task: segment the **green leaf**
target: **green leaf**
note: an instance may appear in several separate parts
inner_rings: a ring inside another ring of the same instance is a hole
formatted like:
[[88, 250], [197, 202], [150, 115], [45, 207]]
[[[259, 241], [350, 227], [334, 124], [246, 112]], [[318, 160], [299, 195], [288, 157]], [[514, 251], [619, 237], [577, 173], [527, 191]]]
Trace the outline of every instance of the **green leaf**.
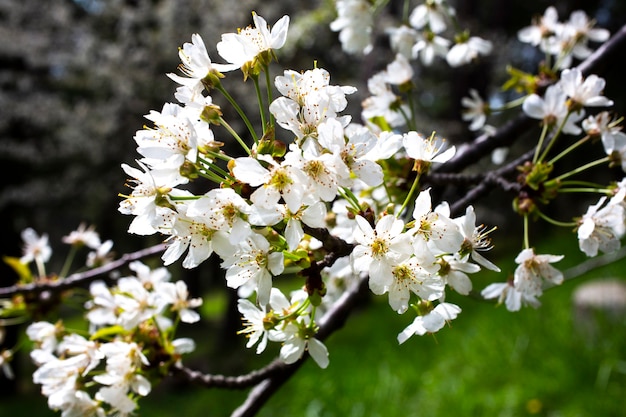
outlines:
[[90, 338], [90, 340], [105, 339], [109, 338], [116, 335], [125, 333], [127, 331], [123, 327], [119, 325], [114, 325], [116, 326], [111, 326], [100, 329], [93, 334]]
[[21, 283], [27, 283], [32, 282], [32, 274], [30, 270], [27, 265], [20, 261], [20, 258], [8, 256], [3, 256], [4, 262], [10, 266], [18, 275]]

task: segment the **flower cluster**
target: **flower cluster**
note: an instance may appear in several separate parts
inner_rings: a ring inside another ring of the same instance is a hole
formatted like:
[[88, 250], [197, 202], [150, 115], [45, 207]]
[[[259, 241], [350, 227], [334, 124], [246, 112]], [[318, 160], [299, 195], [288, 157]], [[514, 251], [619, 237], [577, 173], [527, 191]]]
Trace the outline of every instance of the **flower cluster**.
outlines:
[[[205, 57], [182, 61], [184, 77], [169, 75], [182, 86], [177, 89], [178, 103], [167, 103], [160, 113], [153, 111], [146, 117], [156, 125], [136, 133], [141, 170], [124, 165], [134, 191], [120, 203], [120, 212], [136, 216], [128, 229], [130, 233], [149, 234], [158, 232], [168, 236], [168, 246], [162, 258], [167, 266], [184, 256], [182, 266], [193, 269], [215, 252], [222, 260], [227, 286], [237, 290], [246, 315], [261, 317], [247, 299], [254, 294], [258, 306], [272, 326], [255, 323], [248, 332], [256, 342], [261, 329], [265, 332], [258, 349], [262, 351], [267, 340], [283, 342], [282, 358], [289, 363], [299, 358], [307, 347], [320, 365], [326, 366], [326, 356], [315, 338], [315, 308], [324, 300], [286, 303], [276, 301], [274, 278], [289, 268], [305, 275], [307, 266], [316, 261], [306, 250], [316, 241], [314, 230], [325, 229], [356, 246], [350, 258], [353, 273], [368, 272], [373, 293], [389, 293], [392, 309], [404, 314], [413, 294], [416, 302], [442, 300], [446, 284], [467, 295], [472, 287], [466, 274], [476, 272], [480, 268], [470, 261], [470, 254], [477, 256], [476, 248], [489, 249], [484, 236], [476, 232], [472, 208], [468, 209], [470, 226], [463, 224], [464, 219], [450, 219], [443, 205], [432, 212], [429, 190], [419, 192], [419, 178], [454, 155], [455, 149], [433, 134], [427, 138], [415, 131], [400, 134], [353, 122], [350, 117], [341, 114], [354, 87], [333, 85], [327, 70], [318, 67], [302, 72], [286, 70], [274, 79], [274, 86], [281, 96], [268, 102], [269, 115], [261, 115], [269, 126], [260, 134], [253, 129], [249, 133], [255, 142], [249, 146], [229, 129], [248, 156], [232, 157], [221, 150], [221, 141], [215, 140], [217, 126], [229, 128], [211, 94], [217, 90], [229, 98], [199, 35], [194, 35], [191, 43], [184, 44], [181, 57]], [[223, 36], [217, 48], [220, 55], [257, 83], [259, 76], [250, 70], [251, 63], [265, 73], [268, 63], [260, 56], [283, 45], [287, 21], [285, 17], [270, 30], [263, 19], [254, 14], [255, 27]], [[383, 161], [393, 157], [417, 172], [413, 188], [400, 198], [385, 191]], [[235, 59], [225, 43], [248, 42], [247, 32], [255, 33], [255, 45], [265, 45], [243, 59]], [[212, 180], [220, 185], [196, 196], [180, 186], [200, 177]], [[344, 206], [349, 216], [334, 216], [332, 225], [327, 222], [329, 206]], [[281, 126], [294, 139], [280, 140], [271, 123]], [[325, 284], [307, 288], [309, 296], [326, 294]], [[415, 205], [409, 228], [402, 219], [409, 204]], [[408, 71], [396, 85], [411, 79], [412, 72]], [[384, 214], [381, 207], [395, 207], [395, 212]], [[481, 257], [474, 257], [493, 269], [498, 269]], [[407, 67], [406, 60], [391, 65]], [[392, 67], [386, 74], [396, 74]]]
[[[486, 286], [480, 293], [516, 312], [524, 305], [536, 306], [547, 285], [559, 285], [565, 278], [553, 265], [564, 256], [537, 253], [530, 240], [530, 222], [540, 220], [575, 230], [581, 251], [590, 256], [617, 250], [626, 231], [626, 180], [601, 184], [573, 177], [595, 167], [626, 169], [626, 136], [613, 113], [594, 110], [614, 105], [604, 94], [605, 80], [571, 66], [574, 61], [590, 55], [589, 42], [607, 40], [608, 32], [595, 28], [583, 12], [573, 12], [568, 22], [560, 23], [551, 7], [539, 21], [519, 32], [519, 40], [537, 46], [548, 58], [534, 75], [512, 69], [504, 87], [518, 92], [520, 96], [496, 110], [473, 89], [462, 101], [469, 130], [491, 132], [487, 119], [495, 111], [517, 109], [539, 124], [539, 135], [523, 165], [517, 160], [485, 175], [439, 172], [458, 156], [458, 148], [435, 132], [426, 135], [415, 127], [415, 64], [431, 65], [438, 56], [454, 67], [472, 63], [492, 51], [491, 43], [465, 31], [446, 38], [452, 27], [459, 28], [454, 9], [444, 0], [428, 0], [407, 11], [406, 23], [386, 30], [395, 58], [366, 82], [369, 94], [362, 103], [360, 121], [345, 112], [356, 87], [331, 83], [331, 72], [318, 66], [302, 71], [285, 69], [272, 77], [276, 51], [286, 44], [290, 18], [285, 15], [272, 26], [254, 12], [251, 26], [223, 35], [215, 47], [223, 63], [213, 62], [199, 33], [179, 49], [180, 74], [166, 74], [177, 86], [173, 100], [144, 116], [152, 123], [134, 134], [139, 156], [135, 166], [122, 164], [130, 192], [120, 196], [119, 213], [131, 216], [129, 234], [163, 236], [162, 261], [165, 267], [180, 262], [183, 268], [193, 269], [215, 256], [224, 272], [224, 285], [236, 291], [247, 347], [261, 354], [271, 342], [280, 344], [280, 360], [289, 365], [308, 355], [323, 369], [329, 365], [329, 353], [323, 341], [324, 318], [346, 290], [367, 283], [372, 294], [385, 296], [393, 312], [414, 315], [409, 325], [396, 336], [400, 344], [413, 336], [437, 332], [461, 313], [461, 307], [446, 300], [450, 291], [467, 296], [475, 290], [470, 275], [485, 269], [500, 273], [500, 268], [483, 256], [491, 247], [491, 228], [478, 223], [473, 198], [450, 204], [434, 188], [443, 182], [494, 187], [513, 193], [513, 206], [524, 222], [522, 245], [511, 280]], [[64, 415], [128, 415], [136, 409], [137, 402], [195, 346], [191, 339], [175, 339], [177, 324], [199, 322], [200, 298], [190, 298], [185, 281], [170, 282], [170, 273], [163, 267], [152, 269], [138, 260], [128, 264], [133, 276], [111, 276], [112, 286], [103, 281], [91, 282], [89, 301], [85, 304], [88, 327], [83, 333], [68, 331], [61, 321], [54, 323], [38, 319], [45, 313], [32, 308], [25, 296], [2, 301], [0, 312], [3, 319], [22, 312], [36, 318], [26, 332], [35, 346], [31, 356], [37, 367], [34, 376], [51, 408], [61, 410]], [[73, 248], [61, 273], [52, 276], [45, 270], [52, 253], [47, 237], [28, 229], [23, 232], [24, 249], [22, 258], [5, 258], [20, 276], [20, 285], [63, 282], [78, 248], [90, 248], [84, 268], [102, 267], [113, 260], [112, 241], [102, 242], [94, 230], [83, 225], [63, 239]], [[338, 17], [330, 24], [347, 52], [369, 53], [374, 13], [368, 0], [336, 1]], [[582, 192], [598, 196], [579, 217], [566, 221], [551, 218], [544, 208], [560, 195]], [[253, 89], [259, 105], [258, 126], [227, 90], [236, 70]], [[602, 157], [556, 174], [556, 163], [584, 146], [602, 144]], [[224, 116], [225, 105], [236, 112], [241, 129]], [[13, 351], [0, 353], [0, 364], [6, 374]], [[296, 280], [297, 290], [285, 292]]]
[[568, 20], [564, 22], [559, 21], [558, 13], [555, 7], [551, 6], [545, 10], [544, 14], [535, 20], [533, 24], [520, 30], [518, 34], [519, 40], [537, 47], [548, 56], [556, 59], [555, 66], [561, 69], [571, 68], [574, 59], [584, 59], [591, 55], [592, 50], [589, 46], [589, 42], [605, 42], [609, 37], [609, 31], [605, 29], [594, 27], [594, 21], [590, 20], [584, 11], [578, 10], [571, 13]]
[[256, 353], [264, 352], [268, 341], [282, 342], [280, 353], [280, 358], [287, 364], [293, 363], [300, 359], [306, 350], [321, 368], [326, 368], [329, 363], [327, 348], [323, 343], [314, 337], [318, 330], [313, 319], [315, 306], [311, 305], [310, 299], [305, 291], [301, 290], [294, 291], [289, 300], [278, 288], [272, 288], [269, 303], [265, 306], [260, 308], [247, 299], [239, 299], [238, 304], [238, 310], [242, 315], [246, 327], [239, 332], [248, 336], [247, 348], [257, 345]]
[[[407, 59], [419, 59], [424, 66], [431, 66], [436, 58], [443, 58], [451, 67], [458, 67], [469, 63], [484, 55], [488, 55], [493, 47], [491, 42], [480, 37], [470, 35], [469, 31], [465, 30], [451, 31], [450, 26], [458, 27], [459, 22], [456, 18], [456, 10], [446, 0], [429, 0], [417, 5], [411, 10], [406, 22], [399, 26], [386, 28], [391, 49]], [[353, 54], [368, 54], [373, 48], [371, 37], [374, 15], [378, 11], [368, 0], [338, 0], [336, 5], [338, 17], [331, 24], [331, 30], [337, 31], [344, 51]]]
[[61, 320], [55, 323], [36, 321], [29, 325], [26, 332], [29, 338], [35, 344], [30, 356], [37, 367], [33, 375], [33, 381], [41, 386], [41, 391], [48, 399], [50, 409], [60, 410], [63, 416], [92, 415], [129, 415], [136, 409], [138, 398], [147, 396], [151, 390], [153, 374], [159, 375], [160, 368], [167, 369], [168, 363], [178, 361], [181, 355], [193, 351], [195, 347], [193, 340], [186, 338], [172, 339], [178, 322], [193, 323], [201, 318], [193, 309], [201, 304], [201, 298], [189, 298], [185, 281], [170, 282], [170, 273], [163, 267], [153, 270], [137, 260], [128, 265], [135, 275], [120, 278], [114, 288], [110, 288], [102, 281], [93, 282], [90, 287], [91, 298], [85, 305], [87, 312], [86, 317], [89, 324], [88, 337], [66, 329]]
[[[599, 251], [609, 253], [618, 250], [626, 231], [626, 221], [624, 180], [605, 186], [588, 181], [574, 180], [570, 178], [598, 165], [616, 166], [626, 173], [626, 165], [624, 161], [626, 138], [618, 121], [612, 119], [610, 111], [600, 111], [588, 116], [586, 108], [607, 107], [613, 106], [613, 101], [604, 96], [605, 79], [593, 74], [585, 77], [578, 68], [566, 68], [561, 71], [559, 79], [547, 87], [542, 95], [533, 92], [524, 97], [521, 107], [527, 116], [540, 121], [543, 130], [533, 159], [520, 168], [522, 189], [515, 202], [516, 210], [526, 218], [530, 216], [539, 216], [551, 223], [576, 229], [580, 250], [588, 256], [596, 256]], [[547, 255], [536, 255], [532, 248], [527, 247], [515, 258], [518, 264], [513, 279], [505, 283], [493, 283], [483, 290], [482, 295], [486, 298], [496, 298], [512, 311], [517, 311], [524, 305], [538, 306], [545, 285], [561, 284], [564, 276], [548, 264], [561, 260], [563, 256]], [[542, 207], [560, 194], [573, 192], [594, 192], [602, 194], [597, 203], [589, 205], [585, 214], [568, 223], [552, 219], [542, 212]], [[605, 156], [585, 163], [568, 172], [554, 175], [554, 167], [557, 161], [590, 142], [600, 142]], [[550, 152], [558, 142], [577, 136], [581, 138], [569, 144], [559, 153], [550, 157]], [[600, 37], [604, 40], [604, 31], [595, 31], [586, 26], [593, 39]], [[559, 26], [558, 32], [570, 33], [575, 27]], [[520, 32], [520, 38], [527, 39], [532, 28], [528, 28]], [[567, 58], [573, 47], [554, 54]], [[549, 16], [554, 17], [552, 9], [548, 9], [543, 21], [550, 21]], [[587, 21], [576, 12], [574, 21]], [[585, 41], [587, 37], [580, 35], [576, 40]], [[479, 119], [475, 118], [473, 123], [477, 123]]]

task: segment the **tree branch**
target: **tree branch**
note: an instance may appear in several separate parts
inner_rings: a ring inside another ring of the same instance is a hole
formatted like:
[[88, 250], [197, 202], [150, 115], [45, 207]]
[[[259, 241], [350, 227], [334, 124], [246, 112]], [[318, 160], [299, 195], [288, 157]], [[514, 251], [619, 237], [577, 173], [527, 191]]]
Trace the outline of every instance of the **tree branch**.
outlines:
[[0, 288], [0, 297], [8, 297], [20, 294], [27, 295], [35, 295], [46, 291], [59, 292], [74, 287], [80, 286], [95, 280], [103, 275], [107, 274], [120, 268], [133, 261], [157, 254], [165, 250], [166, 244], [162, 243], [135, 252], [123, 255], [118, 259], [100, 267], [94, 268], [80, 273], [76, 273], [57, 281], [51, 281], [43, 283], [21, 284]]

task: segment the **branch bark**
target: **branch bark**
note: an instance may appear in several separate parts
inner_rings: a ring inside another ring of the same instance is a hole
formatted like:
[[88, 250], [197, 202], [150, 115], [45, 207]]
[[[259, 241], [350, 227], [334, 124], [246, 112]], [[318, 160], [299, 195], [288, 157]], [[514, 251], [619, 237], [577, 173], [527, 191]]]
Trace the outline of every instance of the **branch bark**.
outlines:
[[123, 255], [118, 259], [105, 265], [82, 272], [73, 274], [55, 281], [51, 281], [43, 283], [38, 283], [15, 285], [0, 288], [0, 297], [8, 297], [20, 294], [25, 295], [36, 295], [46, 291], [59, 292], [71, 288], [85, 285], [128, 264], [133, 261], [148, 257], [164, 251], [166, 245], [163, 243], [131, 253]]

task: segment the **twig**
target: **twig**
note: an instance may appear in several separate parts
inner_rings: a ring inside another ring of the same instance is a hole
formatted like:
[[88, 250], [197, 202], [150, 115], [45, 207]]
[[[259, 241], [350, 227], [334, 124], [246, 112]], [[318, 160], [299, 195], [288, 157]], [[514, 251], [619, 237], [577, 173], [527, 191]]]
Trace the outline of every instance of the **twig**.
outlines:
[[581, 276], [593, 270], [610, 264], [625, 258], [626, 256], [626, 245], [618, 250], [613, 252], [590, 258], [568, 269], [563, 272], [564, 280], [570, 280]]
[[58, 292], [70, 288], [80, 286], [95, 280], [103, 275], [107, 274], [120, 268], [133, 261], [157, 254], [165, 250], [166, 244], [162, 243], [157, 245], [131, 253], [123, 255], [118, 259], [102, 266], [88, 270], [84, 272], [73, 274], [63, 279], [56, 281], [50, 281], [43, 283], [21, 284], [5, 287], [0, 287], [0, 297], [9, 297], [15, 295], [21, 294], [25, 295], [30, 294], [35, 295], [47, 291]]

